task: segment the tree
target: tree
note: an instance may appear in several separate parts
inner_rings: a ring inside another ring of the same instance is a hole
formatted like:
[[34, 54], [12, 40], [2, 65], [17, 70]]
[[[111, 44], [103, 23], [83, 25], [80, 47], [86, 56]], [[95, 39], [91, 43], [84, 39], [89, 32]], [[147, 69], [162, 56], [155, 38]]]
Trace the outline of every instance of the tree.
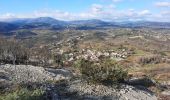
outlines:
[[20, 43], [14, 40], [10, 40], [2, 39], [0, 41], [0, 62], [3, 63], [8, 63], [13, 64], [15, 65], [16, 63], [19, 64], [21, 63], [26, 64], [29, 59], [29, 50], [26, 48]]
[[56, 54], [54, 57], [54, 59], [57, 65], [57, 67], [62, 67], [64, 65], [63, 62], [64, 59], [62, 55], [60, 54]]

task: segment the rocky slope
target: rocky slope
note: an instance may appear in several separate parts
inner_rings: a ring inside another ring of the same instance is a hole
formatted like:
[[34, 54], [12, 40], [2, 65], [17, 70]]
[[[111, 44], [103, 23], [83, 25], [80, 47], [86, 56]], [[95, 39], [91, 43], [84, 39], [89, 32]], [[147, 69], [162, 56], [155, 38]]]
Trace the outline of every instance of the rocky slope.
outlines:
[[14, 82], [20, 83], [25, 82], [23, 83], [34, 82], [38, 82], [40, 83], [50, 81], [55, 81], [67, 79], [71, 78], [72, 74], [68, 71], [63, 69], [54, 69], [46, 68], [46, 69], [42, 67], [37, 67], [29, 65], [15, 65], [17, 66], [11, 65], [1, 65], [0, 68], [0, 73], [5, 75], [2, 75], [6, 77], [5, 80], [11, 81]]
[[77, 93], [80, 95], [85, 97], [81, 97], [84, 98], [82, 99], [87, 98], [91, 100], [95, 100], [93, 99], [98, 100], [157, 100], [156, 96], [150, 92], [141, 88], [141, 89], [126, 85], [120, 85], [120, 87], [115, 89], [115, 88], [102, 85], [91, 85], [84, 82], [83, 83], [79, 82], [77, 82], [75, 83], [70, 85], [68, 90], [79, 92]]
[[0, 65], [0, 87], [2, 87], [4, 82], [7, 83], [27, 83], [34, 82], [43, 84], [44, 83], [48, 81], [54, 81], [67, 80], [62, 83], [62, 82], [58, 84], [51, 84], [46, 87], [46, 91], [50, 91], [52, 99], [53, 100], [73, 100], [77, 99], [90, 100], [157, 100], [157, 98], [155, 95], [143, 88], [136, 88], [132, 86], [125, 85], [121, 85], [121, 88], [117, 89], [110, 87], [102, 85], [91, 85], [79, 80], [69, 80], [73, 75], [71, 72], [65, 69], [53, 69], [49, 68], [37, 67], [29, 65], [15, 65], [17, 66], [11, 65]]

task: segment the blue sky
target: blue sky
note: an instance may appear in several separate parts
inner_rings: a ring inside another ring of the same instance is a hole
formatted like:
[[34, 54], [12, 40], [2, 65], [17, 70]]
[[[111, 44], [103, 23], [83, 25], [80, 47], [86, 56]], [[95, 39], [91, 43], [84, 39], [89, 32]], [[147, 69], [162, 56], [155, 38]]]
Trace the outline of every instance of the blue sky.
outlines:
[[66, 20], [89, 19], [100, 19], [104, 20], [123, 21], [137, 21], [141, 20], [160, 21], [170, 21], [170, 0], [1, 0], [0, 3], [0, 19], [19, 18], [25, 18], [46, 17], [52, 17], [57, 19]]

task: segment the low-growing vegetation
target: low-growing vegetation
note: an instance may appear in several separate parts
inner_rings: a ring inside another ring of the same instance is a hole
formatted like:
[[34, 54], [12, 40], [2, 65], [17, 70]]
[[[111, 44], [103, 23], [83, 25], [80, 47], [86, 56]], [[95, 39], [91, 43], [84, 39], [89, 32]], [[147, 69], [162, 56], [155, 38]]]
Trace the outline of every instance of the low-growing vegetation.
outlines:
[[101, 83], [107, 85], [109, 85], [113, 83], [117, 83], [124, 82], [124, 81], [127, 77], [127, 71], [123, 70], [123, 68], [115, 62], [111, 60], [101, 60], [101, 62], [99, 63], [92, 62], [87, 60], [81, 59], [83, 60], [79, 61], [79, 64], [77, 64], [83, 79], [85, 79], [89, 82], [97, 84], [95, 83]]
[[43, 100], [43, 96], [44, 92], [43, 90], [39, 89], [30, 90], [26, 88], [22, 88], [22, 89], [17, 90], [11, 93], [6, 94], [4, 95], [0, 95], [0, 100]]

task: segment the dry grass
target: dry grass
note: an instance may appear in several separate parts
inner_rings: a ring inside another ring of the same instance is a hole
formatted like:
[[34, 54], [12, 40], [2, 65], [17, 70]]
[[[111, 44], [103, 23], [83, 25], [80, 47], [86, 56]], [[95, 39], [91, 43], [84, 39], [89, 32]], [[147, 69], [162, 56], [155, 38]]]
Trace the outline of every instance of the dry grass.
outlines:
[[130, 74], [137, 77], [145, 76], [143, 75], [149, 76], [157, 80], [157, 81], [161, 81], [159, 82], [163, 81], [166, 82], [164, 81], [169, 81], [170, 79], [170, 72], [169, 74], [170, 70], [170, 65], [165, 63], [162, 63], [158, 64], [151, 64], [145, 65], [141, 67], [130, 68], [129, 71]]

